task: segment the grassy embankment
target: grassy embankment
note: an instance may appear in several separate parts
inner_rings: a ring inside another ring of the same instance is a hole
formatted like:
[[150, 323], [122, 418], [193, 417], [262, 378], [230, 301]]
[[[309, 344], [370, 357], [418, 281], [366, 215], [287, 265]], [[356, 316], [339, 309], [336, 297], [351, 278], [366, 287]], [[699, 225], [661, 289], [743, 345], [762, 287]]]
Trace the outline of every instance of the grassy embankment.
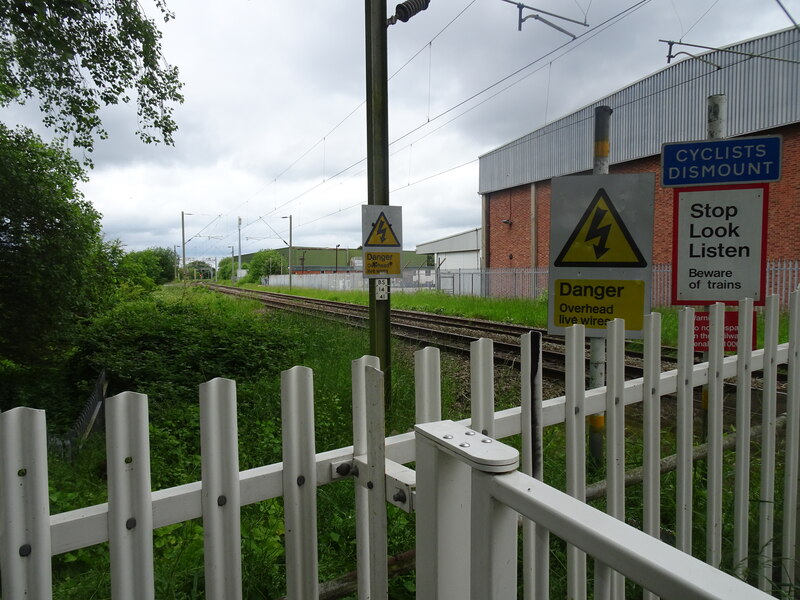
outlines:
[[[171, 287], [151, 297], [125, 302], [89, 323], [78, 352], [92, 367], [109, 369], [113, 393], [128, 389], [149, 394], [153, 489], [159, 489], [200, 479], [197, 385], [217, 375], [237, 380], [241, 470], [281, 460], [279, 371], [300, 363], [314, 370], [317, 452], [352, 443], [350, 396], [350, 362], [368, 352], [366, 332], [313, 319], [264, 311], [258, 303], [232, 299], [194, 288]], [[282, 501], [272, 500], [242, 509], [243, 563], [245, 598], [277, 598], [284, 592]], [[191, 522], [155, 531], [157, 597], [203, 598], [202, 523]], [[332, 579], [355, 568], [355, 531], [352, 484], [347, 481], [319, 489], [319, 548], [321, 579]], [[51, 513], [106, 501], [104, 439], [93, 437], [73, 464], [51, 456]], [[451, 298], [435, 294], [393, 295], [393, 306], [542, 325], [531, 315], [546, 314], [546, 305], [518, 300], [491, 301], [483, 298]], [[103, 545], [55, 557], [56, 598], [109, 598], [108, 548]], [[393, 400], [387, 411], [387, 434], [405, 431], [414, 423], [413, 348], [394, 343]], [[442, 356], [443, 417], [457, 419], [468, 415], [469, 375], [462, 360]], [[552, 426], [545, 435], [546, 481], [563, 489], [563, 431]], [[414, 546], [413, 516], [390, 507], [390, 554], [399, 553]], [[497, 408], [518, 405], [517, 376], [510, 371], [497, 373]], [[413, 576], [394, 577], [390, 597], [413, 598]], [[640, 489], [632, 488], [628, 500], [630, 518], [636, 521], [641, 513]], [[560, 591], [564, 579], [557, 574], [562, 550], [555, 546], [553, 584]], [[629, 464], [638, 463], [637, 439], [630, 440]], [[664, 496], [667, 503], [675, 495], [666, 478]], [[601, 468], [591, 475], [592, 480], [604, 477]], [[335, 293], [335, 299], [351, 300]]]
[[[149, 395], [152, 486], [156, 490], [200, 479], [198, 385], [216, 376], [237, 380], [240, 464], [241, 470], [281, 461], [280, 371], [299, 364], [314, 369], [316, 437], [317, 452], [352, 444], [350, 363], [369, 351], [366, 331], [311, 318], [264, 310], [258, 302], [238, 300], [196, 288], [172, 286], [151, 296], [123, 302], [88, 323], [75, 351], [85, 361], [86, 374], [106, 367], [110, 379], [109, 396], [128, 389]], [[284, 591], [282, 501], [272, 500], [242, 509], [243, 563], [246, 598], [277, 598]], [[201, 598], [203, 585], [202, 530], [200, 521], [158, 529], [154, 535], [157, 598]], [[352, 483], [347, 481], [319, 489], [320, 569], [323, 581], [355, 569], [355, 530]], [[105, 439], [93, 435], [73, 463], [50, 456], [52, 514], [106, 501]], [[66, 599], [109, 598], [110, 588], [107, 544], [54, 557], [55, 597]], [[387, 435], [407, 431], [414, 423], [413, 348], [394, 344], [394, 394], [386, 416]], [[468, 415], [469, 376], [460, 360], [444, 356], [442, 362], [443, 417], [458, 419]], [[399, 553], [413, 547], [413, 517], [390, 507], [390, 553]], [[412, 597], [413, 578], [406, 576], [393, 580], [392, 598]], [[509, 392], [498, 393], [497, 406], [508, 407], [516, 401]], [[50, 422], [51, 429], [59, 433], [67, 430], [67, 419]]]

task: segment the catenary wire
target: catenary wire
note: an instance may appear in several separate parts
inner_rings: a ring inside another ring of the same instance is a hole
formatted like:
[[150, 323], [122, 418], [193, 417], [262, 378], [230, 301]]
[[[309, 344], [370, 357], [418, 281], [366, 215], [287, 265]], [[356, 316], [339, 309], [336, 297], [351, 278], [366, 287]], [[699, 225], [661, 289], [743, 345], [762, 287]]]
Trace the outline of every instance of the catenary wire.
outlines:
[[[464, 105], [523, 72], [542, 60], [568, 47], [566, 51], [553, 60], [560, 58], [606, 30], [652, 1], [650, 0], [640, 0], [627, 8], [620, 11], [586, 32], [567, 42], [509, 74], [466, 99], [447, 109], [421, 125], [414, 128], [389, 143], [390, 147], [405, 138]], [[319, 183], [287, 200], [270, 211], [247, 224], [245, 228], [255, 223], [263, 217], [271, 215], [306, 196], [320, 187], [366, 161], [365, 156], [330, 177], [324, 182]], [[481, 105], [538, 71], [537, 70], [513, 82], [496, 93], [470, 108], [457, 115], [432, 131], [416, 140], [420, 140]], [[441, 173], [427, 177], [423, 180], [431, 179], [453, 169], [447, 169]], [[297, 224], [294, 229], [299, 228], [306, 224]], [[315, 218], [310, 222], [316, 222], [321, 218]], [[330, 214], [337, 214], [342, 211], [336, 211]], [[452, 24], [454, 18], [445, 28]], [[417, 54], [424, 50], [424, 46]], [[471, 160], [466, 165], [475, 161]], [[464, 10], [473, 4], [471, 3]]]
[[[465, 100], [449, 108], [430, 120], [434, 121], [453, 111], [489, 90], [506, 81], [545, 58], [573, 43], [572, 41], [566, 43], [552, 51], [521, 68], [509, 75], [501, 79]], [[616, 24], [615, 18], [621, 20], [628, 13], [636, 10], [651, 0], [641, 0], [641, 1], [622, 11], [578, 37], [581, 41], [580, 44], [575, 44], [575, 48], [606, 29], [605, 25], [611, 26]], [[460, 168], [466, 165], [474, 163], [475, 159], [456, 167], [453, 167], [398, 188], [393, 191], [399, 191], [413, 185], [435, 178], [452, 170]], [[323, 184], [321, 183], [291, 198], [265, 215], [266, 216], [275, 212], [279, 209], [284, 207], [302, 198], [311, 192], [318, 189]], [[361, 202], [332, 212], [326, 215], [323, 215], [305, 223], [296, 225], [297, 228], [309, 225], [323, 219], [362, 204]], [[337, 173], [328, 178], [327, 181], [330, 181], [342, 175], [365, 161], [367, 158], [362, 158], [342, 169]], [[454, 120], [465, 114], [475, 107], [472, 107], [443, 124], [432, 131], [412, 142], [412, 144], [437, 131]], [[689, 80], [677, 83], [670, 87], [648, 95], [651, 96], [657, 93], [662, 93], [668, 90], [688, 83], [706, 75], [707, 74], [701, 74]], [[550, 134], [563, 128], [575, 126], [577, 122], [572, 123], [558, 127], [550, 128], [540, 133], [537, 137]], [[417, 131], [430, 123], [425, 123], [423, 126], [417, 127], [397, 138], [391, 142], [391, 145], [395, 144], [401, 140]], [[615, 109], [620, 109], [633, 103], [644, 99], [644, 97], [637, 100], [633, 100], [619, 106]], [[510, 87], [516, 84], [524, 78], [519, 78], [521, 79], [512, 83], [498, 92], [501, 93]], [[516, 142], [523, 143], [531, 138], [529, 136], [525, 136]], [[497, 95], [495, 94], [475, 106], [479, 106]], [[708, 48], [713, 51], [725, 51], [725, 49], [712, 48]], [[566, 54], [560, 55], [553, 60], [560, 58]], [[513, 143], [505, 147], [513, 147]], [[471, 2], [464, 10], [473, 4]], [[734, 65], [728, 65], [724, 68], [727, 68]], [[351, 116], [347, 116], [342, 122]], [[525, 76], [527, 78], [530, 74]], [[583, 119], [581, 122], [587, 120]]]

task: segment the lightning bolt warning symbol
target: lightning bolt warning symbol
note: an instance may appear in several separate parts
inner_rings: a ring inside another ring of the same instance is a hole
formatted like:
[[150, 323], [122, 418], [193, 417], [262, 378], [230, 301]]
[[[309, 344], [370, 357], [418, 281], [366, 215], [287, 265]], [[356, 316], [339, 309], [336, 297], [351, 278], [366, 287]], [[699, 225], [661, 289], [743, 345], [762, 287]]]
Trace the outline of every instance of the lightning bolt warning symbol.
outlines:
[[595, 257], [599, 259], [610, 249], [606, 246], [611, 227], [611, 225], [600, 225], [608, 211], [603, 209], [597, 208], [594, 213], [591, 224], [587, 233], [584, 241], [589, 242], [595, 239], [600, 240], [594, 246]]
[[385, 242], [387, 233], [387, 228], [384, 222], [379, 220], [378, 225], [377, 223], [376, 231], [380, 238], [381, 242]]
[[605, 190], [601, 187], [594, 197], [554, 262], [555, 267], [626, 267], [639, 268], [647, 266], [647, 262]]
[[373, 224], [364, 244], [364, 246], [382, 246], [386, 247], [390, 246], [394, 247], [401, 246], [400, 242], [384, 212], [381, 212]]

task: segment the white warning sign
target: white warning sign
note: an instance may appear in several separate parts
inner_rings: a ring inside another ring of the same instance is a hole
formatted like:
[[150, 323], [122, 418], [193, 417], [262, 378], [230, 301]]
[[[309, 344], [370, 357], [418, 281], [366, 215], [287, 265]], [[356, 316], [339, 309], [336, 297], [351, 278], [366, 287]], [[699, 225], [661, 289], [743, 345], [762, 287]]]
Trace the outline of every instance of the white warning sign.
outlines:
[[764, 303], [768, 184], [751, 185], [676, 189], [674, 195], [675, 229], [673, 233], [673, 304], [710, 304], [716, 302], [735, 304], [742, 298], [752, 298], [757, 305]]

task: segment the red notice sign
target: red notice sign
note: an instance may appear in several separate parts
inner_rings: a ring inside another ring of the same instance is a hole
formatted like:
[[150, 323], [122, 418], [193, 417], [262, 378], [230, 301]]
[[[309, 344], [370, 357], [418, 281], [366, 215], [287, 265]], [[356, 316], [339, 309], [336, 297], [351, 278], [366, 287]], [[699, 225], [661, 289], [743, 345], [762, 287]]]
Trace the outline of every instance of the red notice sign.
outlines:
[[[695, 351], [706, 352], [709, 350], [709, 333], [710, 325], [709, 312], [696, 312], [694, 324], [695, 342]], [[736, 352], [738, 348], [738, 312], [733, 312], [729, 311], [724, 313], [724, 351]], [[752, 344], [752, 349], [756, 349], [757, 344], [756, 335], [756, 318], [753, 319]]]

